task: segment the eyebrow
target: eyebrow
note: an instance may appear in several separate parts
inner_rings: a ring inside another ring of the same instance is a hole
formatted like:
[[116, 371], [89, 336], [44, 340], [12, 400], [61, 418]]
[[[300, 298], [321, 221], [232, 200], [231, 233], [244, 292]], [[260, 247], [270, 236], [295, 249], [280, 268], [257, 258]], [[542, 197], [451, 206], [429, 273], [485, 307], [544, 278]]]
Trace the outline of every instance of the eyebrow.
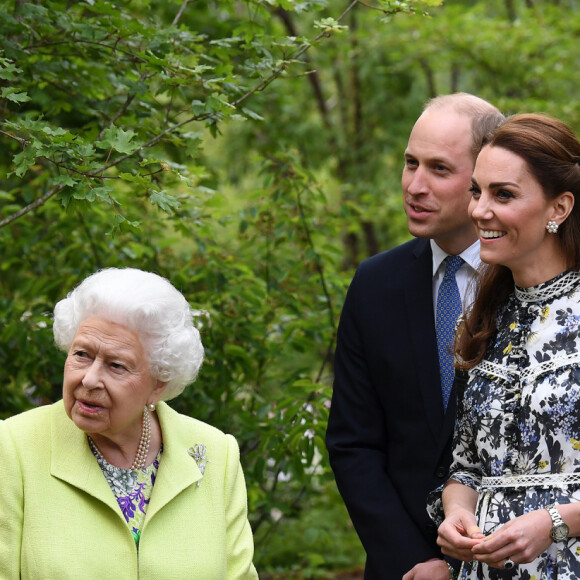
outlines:
[[[437, 164], [447, 165], [449, 166], [453, 165], [453, 160], [450, 158], [445, 158], [433, 157], [435, 158], [430, 158], [423, 160], [424, 163]], [[409, 158], [418, 159], [418, 156], [412, 154], [406, 151], [404, 154], [404, 158]]]
[[[491, 188], [495, 188], [509, 186], [514, 187], [518, 187], [520, 186], [516, 183], [512, 182], [505, 181], [507, 182], [494, 182], [490, 183], [488, 187]], [[472, 177], [471, 182], [476, 185], [478, 185], [477, 181]]]
[[[112, 349], [108, 348], [104, 351], [107, 358], [116, 359], [122, 358], [128, 361], [133, 359], [133, 352], [131, 348], [124, 345], [121, 345], [117, 348]], [[71, 345], [71, 349], [88, 350], [94, 350], [89, 340], [82, 337], [77, 337]]]

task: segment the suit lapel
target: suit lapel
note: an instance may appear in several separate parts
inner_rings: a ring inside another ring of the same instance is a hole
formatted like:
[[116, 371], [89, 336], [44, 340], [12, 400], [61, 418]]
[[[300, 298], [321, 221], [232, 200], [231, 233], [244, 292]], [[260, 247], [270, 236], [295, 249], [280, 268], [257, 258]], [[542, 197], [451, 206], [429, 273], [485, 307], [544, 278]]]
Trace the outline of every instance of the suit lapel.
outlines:
[[[56, 477], [74, 486], [99, 500], [111, 508], [124, 522], [124, 517], [106, 480], [88, 445], [85, 434], [67, 417], [62, 401], [55, 405], [51, 419], [51, 474]], [[188, 450], [200, 441], [189, 440], [179, 428], [179, 415], [162, 402], [157, 408], [162, 428], [164, 449], [150, 503], [147, 510], [147, 521], [182, 491], [201, 480], [203, 476], [194, 459]]]
[[418, 374], [420, 387], [427, 421], [434, 437], [440, 438], [444, 418], [442, 396], [440, 385], [439, 366], [437, 355], [432, 292], [432, 254], [429, 241], [420, 239], [413, 253], [413, 260], [407, 271], [405, 289], [405, 305], [410, 326], [411, 338], [413, 342], [413, 363]]
[[150, 503], [148, 507], [146, 521], [150, 519], [182, 491], [200, 481], [203, 477], [194, 457], [189, 450], [195, 445], [204, 442], [191, 440], [188, 436], [192, 431], [180, 428], [180, 415], [164, 403], [160, 403], [157, 410], [163, 435], [163, 445], [164, 449]]
[[124, 520], [115, 498], [103, 474], [90, 449], [84, 432], [78, 428], [70, 418], [66, 415], [63, 402], [61, 401], [53, 406], [51, 418], [51, 475], [76, 487], [99, 500], [111, 508]]

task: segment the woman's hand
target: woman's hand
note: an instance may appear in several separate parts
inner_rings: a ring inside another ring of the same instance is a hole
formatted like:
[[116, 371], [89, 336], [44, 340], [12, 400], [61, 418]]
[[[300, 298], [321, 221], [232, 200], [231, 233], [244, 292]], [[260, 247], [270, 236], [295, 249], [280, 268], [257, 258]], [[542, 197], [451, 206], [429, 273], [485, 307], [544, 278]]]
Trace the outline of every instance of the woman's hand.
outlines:
[[553, 524], [550, 516], [544, 508], [527, 513], [508, 522], [496, 531], [488, 536], [481, 542], [475, 545], [472, 550], [473, 559], [487, 564], [492, 567], [499, 568], [504, 568], [505, 560], [509, 558], [516, 564], [527, 563], [531, 562], [549, 547], [552, 542], [550, 534]]
[[443, 553], [461, 561], [470, 561], [474, 559], [473, 552], [474, 547], [483, 541], [484, 536], [478, 526], [473, 512], [467, 509], [461, 508], [457, 508], [450, 513], [441, 525], [438, 530], [439, 535], [436, 543], [441, 547]]
[[454, 480], [449, 480], [445, 485], [442, 495], [442, 500], [446, 518], [438, 529], [439, 535], [437, 542], [444, 554], [463, 561], [469, 561], [473, 560], [472, 548], [481, 541], [484, 537], [475, 519], [475, 511], [478, 495], [475, 490]]

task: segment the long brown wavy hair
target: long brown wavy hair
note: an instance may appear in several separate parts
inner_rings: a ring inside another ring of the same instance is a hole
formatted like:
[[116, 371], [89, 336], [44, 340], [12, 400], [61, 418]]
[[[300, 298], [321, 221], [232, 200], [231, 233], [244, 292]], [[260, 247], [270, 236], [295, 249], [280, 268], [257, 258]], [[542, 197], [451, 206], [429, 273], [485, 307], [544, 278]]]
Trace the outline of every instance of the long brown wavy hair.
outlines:
[[[486, 139], [484, 147], [500, 147], [523, 158], [529, 171], [539, 183], [547, 199], [554, 199], [564, 192], [572, 192], [575, 202], [571, 213], [558, 229], [557, 235], [569, 269], [580, 270], [580, 166], [580, 143], [570, 128], [560, 120], [543, 114], [519, 114], [511, 117]], [[496, 316], [498, 308], [514, 290], [514, 282], [511, 270], [503, 265], [488, 265], [483, 267], [478, 280], [475, 301], [459, 329], [455, 345], [457, 369], [470, 369], [483, 359], [489, 341], [496, 331]]]

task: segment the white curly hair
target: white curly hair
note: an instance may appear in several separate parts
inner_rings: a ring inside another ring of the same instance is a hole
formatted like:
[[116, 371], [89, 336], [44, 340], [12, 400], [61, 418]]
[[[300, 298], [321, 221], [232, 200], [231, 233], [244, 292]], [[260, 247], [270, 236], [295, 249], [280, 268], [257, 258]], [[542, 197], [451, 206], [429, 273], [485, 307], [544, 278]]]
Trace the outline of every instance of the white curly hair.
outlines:
[[124, 325], [137, 333], [145, 349], [151, 374], [155, 379], [168, 383], [161, 399], [170, 400], [182, 393], [186, 386], [195, 380], [204, 358], [204, 351], [199, 332], [193, 323], [192, 310], [183, 295], [166, 279], [156, 274], [132, 268], [107, 268], [90, 275], [55, 306], [53, 331], [56, 344], [61, 350], [68, 352], [80, 325], [86, 320], [94, 316]]

